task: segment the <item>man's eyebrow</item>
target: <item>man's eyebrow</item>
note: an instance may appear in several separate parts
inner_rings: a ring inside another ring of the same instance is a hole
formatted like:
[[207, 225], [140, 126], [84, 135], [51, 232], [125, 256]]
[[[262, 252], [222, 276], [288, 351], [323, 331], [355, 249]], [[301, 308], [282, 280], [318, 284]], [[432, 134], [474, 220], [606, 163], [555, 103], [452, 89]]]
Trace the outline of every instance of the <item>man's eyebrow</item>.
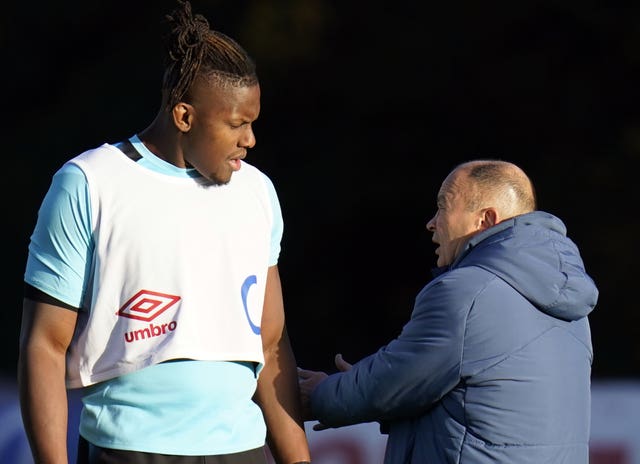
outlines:
[[447, 192], [439, 192], [436, 198], [437, 204], [446, 204], [447, 202], [448, 195]]

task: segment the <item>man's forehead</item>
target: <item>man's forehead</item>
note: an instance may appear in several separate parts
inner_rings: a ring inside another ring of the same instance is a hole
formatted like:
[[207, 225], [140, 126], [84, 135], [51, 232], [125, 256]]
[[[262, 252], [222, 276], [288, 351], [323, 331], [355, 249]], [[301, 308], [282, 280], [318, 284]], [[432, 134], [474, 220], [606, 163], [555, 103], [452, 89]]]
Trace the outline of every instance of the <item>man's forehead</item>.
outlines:
[[456, 196], [455, 191], [451, 184], [443, 184], [440, 189], [437, 196], [438, 202], [450, 203]]
[[443, 182], [437, 196], [438, 202], [443, 202], [450, 203], [454, 201], [458, 198], [464, 197], [464, 191], [468, 186], [464, 179], [466, 178], [460, 175], [460, 171], [458, 170], [451, 173]]

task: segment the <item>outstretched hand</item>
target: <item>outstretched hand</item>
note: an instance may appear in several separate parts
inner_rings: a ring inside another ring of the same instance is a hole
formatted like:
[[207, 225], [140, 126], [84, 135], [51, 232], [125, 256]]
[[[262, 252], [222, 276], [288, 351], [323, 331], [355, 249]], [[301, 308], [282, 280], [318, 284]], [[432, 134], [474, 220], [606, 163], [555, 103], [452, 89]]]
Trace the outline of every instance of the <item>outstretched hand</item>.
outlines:
[[[300, 390], [301, 400], [303, 411], [303, 417], [305, 421], [314, 420], [311, 409], [310, 400], [311, 395], [319, 383], [329, 376], [327, 373], [320, 371], [315, 371], [303, 369], [298, 366], [298, 381]], [[334, 363], [339, 371], [344, 372], [352, 368], [352, 365], [344, 360], [341, 354], [337, 354], [334, 359]], [[330, 427], [320, 423], [313, 425], [313, 430], [317, 431], [324, 430]]]

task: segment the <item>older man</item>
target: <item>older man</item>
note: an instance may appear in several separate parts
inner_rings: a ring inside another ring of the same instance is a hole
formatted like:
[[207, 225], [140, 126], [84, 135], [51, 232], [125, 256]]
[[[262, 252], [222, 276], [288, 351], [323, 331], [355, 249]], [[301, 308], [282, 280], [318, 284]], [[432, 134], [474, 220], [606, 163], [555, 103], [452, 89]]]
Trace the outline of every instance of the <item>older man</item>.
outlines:
[[427, 225], [437, 246], [437, 268], [434, 279], [417, 294], [413, 313], [398, 337], [369, 356], [350, 366], [338, 354], [335, 365], [342, 371], [331, 375], [299, 368], [299, 381], [308, 418], [321, 421], [316, 429], [377, 421], [388, 436], [385, 464], [418, 463], [494, 464], [587, 463], [590, 420], [590, 378], [593, 353], [587, 316], [595, 307], [599, 291], [585, 269], [577, 247], [566, 235], [566, 229], [560, 218], [536, 209], [535, 191], [529, 177], [515, 164], [497, 160], [475, 160], [458, 165], [445, 179], [437, 196], [437, 212]]

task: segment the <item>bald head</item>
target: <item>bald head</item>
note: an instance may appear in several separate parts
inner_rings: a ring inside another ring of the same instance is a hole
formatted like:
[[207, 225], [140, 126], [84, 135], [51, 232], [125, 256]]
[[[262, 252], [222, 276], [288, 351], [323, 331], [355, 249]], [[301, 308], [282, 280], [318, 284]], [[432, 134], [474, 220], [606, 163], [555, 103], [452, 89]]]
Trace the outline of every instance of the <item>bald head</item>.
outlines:
[[468, 187], [462, 191], [466, 206], [469, 211], [476, 211], [483, 208], [495, 208], [502, 220], [530, 212], [537, 208], [534, 188], [529, 178], [522, 169], [512, 163], [498, 160], [474, 160], [458, 165], [451, 174]]
[[446, 177], [438, 193], [436, 214], [427, 224], [427, 229], [433, 233], [432, 241], [437, 244], [438, 266], [450, 265], [462, 251], [470, 239], [477, 234], [494, 226], [499, 223], [512, 217], [531, 212], [537, 209], [534, 188], [528, 176], [517, 166], [512, 163], [496, 160], [473, 160], [459, 165]]

